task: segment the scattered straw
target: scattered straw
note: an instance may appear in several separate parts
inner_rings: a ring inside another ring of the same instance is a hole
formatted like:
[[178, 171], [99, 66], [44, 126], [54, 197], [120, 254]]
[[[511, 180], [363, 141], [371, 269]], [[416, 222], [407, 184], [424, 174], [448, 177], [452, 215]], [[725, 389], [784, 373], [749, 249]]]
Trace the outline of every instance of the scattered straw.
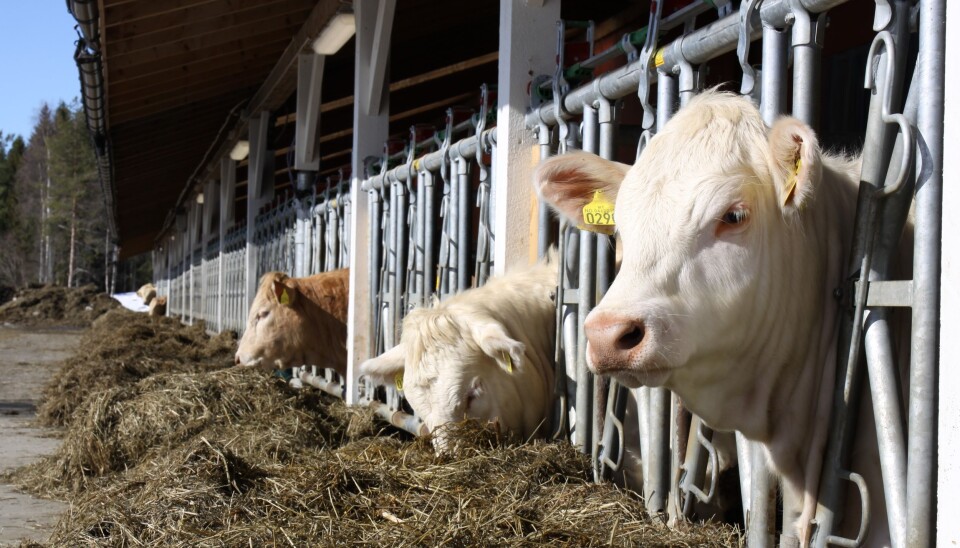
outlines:
[[[263, 371], [235, 368], [212, 370], [210, 363], [194, 371], [156, 372], [120, 382], [99, 383], [75, 403], [62, 445], [56, 454], [10, 476], [20, 487], [47, 496], [56, 495], [72, 502], [49, 541], [52, 546], [96, 545], [101, 546], [302, 546], [356, 544], [380, 546], [742, 546], [737, 530], [723, 525], [686, 525], [674, 530], [648, 515], [637, 495], [592, 483], [588, 459], [568, 444], [544, 443], [517, 444], [472, 423], [451, 426], [456, 450], [438, 457], [428, 439], [414, 439], [376, 422], [368, 408], [347, 408], [342, 401], [309, 389], [298, 393]], [[157, 324], [163, 334], [135, 339], [126, 346], [152, 348], [174, 342], [186, 329]], [[212, 343], [201, 332], [178, 350], [197, 359], [197, 349]], [[111, 325], [117, 339], [144, 331], [119, 321]]]

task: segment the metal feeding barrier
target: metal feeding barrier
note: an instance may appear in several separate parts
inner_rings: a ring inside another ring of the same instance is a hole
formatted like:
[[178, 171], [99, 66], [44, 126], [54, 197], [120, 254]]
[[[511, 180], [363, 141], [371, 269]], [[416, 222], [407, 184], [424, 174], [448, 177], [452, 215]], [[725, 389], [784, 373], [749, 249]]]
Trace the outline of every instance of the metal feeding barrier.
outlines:
[[[360, 186], [367, 193], [370, 209], [370, 289], [373, 321], [369, 327], [374, 355], [378, 355], [398, 344], [403, 317], [413, 308], [430, 306], [434, 298], [443, 299], [469, 288], [484, 285], [492, 269], [493, 224], [492, 195], [497, 189], [489, 166], [496, 151], [493, 129], [487, 125], [496, 120], [490, 106], [494, 100], [494, 89], [482, 86], [480, 111], [474, 114], [464, 109], [448, 109], [444, 128], [438, 131], [433, 126], [413, 126], [406, 146], [396, 140], [385, 143], [383, 156], [368, 161], [368, 176]], [[360, 395], [381, 417], [398, 427], [416, 434], [422, 433], [424, 427], [403, 399], [397, 386], [378, 389], [364, 380]]]
[[[926, 546], [933, 539], [937, 363], [940, 257], [940, 207], [943, 118], [943, 101], [920, 101], [924, 97], [942, 97], [944, 0], [876, 0], [873, 29], [876, 33], [865, 67], [865, 85], [870, 91], [857, 218], [847, 282], [836, 291], [844, 310], [832, 418], [812, 535], [813, 546], [861, 546], [871, 517], [866, 482], [849, 464], [854, 429], [876, 427], [888, 522], [893, 546]], [[215, 330], [243, 331], [250, 299], [251, 277], [276, 269], [298, 277], [349, 266], [352, 251], [365, 254], [369, 267], [355, 277], [369, 295], [369, 324], [361, 326], [370, 355], [379, 355], [398, 343], [405, 314], [486, 282], [493, 269], [495, 252], [512, 234], [495, 234], [498, 154], [507, 154], [508, 142], [497, 148], [495, 87], [482, 87], [479, 109], [448, 108], [444, 127], [413, 126], [407, 141], [387, 140], [380, 156], [365, 159], [351, 190], [350, 174], [341, 171], [323, 181], [297, 179], [294, 190], [262, 207], [259, 212], [213, 236], [200, 238], [195, 209], [178, 214], [173, 235], [163, 241], [153, 257], [159, 293], [169, 296], [167, 313], [190, 322], [202, 319]], [[642, 154], [647, 142], [701, 91], [708, 63], [735, 51], [742, 75], [739, 92], [755, 101], [766, 124], [787, 113], [819, 130], [822, 44], [827, 30], [826, 12], [846, 0], [741, 0], [683, 2], [653, 2], [647, 27], [626, 34], [607, 51], [595, 51], [593, 23], [564, 21], [557, 26], [555, 71], [532, 81], [526, 127], [537, 136], [540, 160], [581, 149], [612, 161], [618, 143]], [[554, 438], [568, 440], [592, 458], [596, 480], [608, 478], [623, 467], [628, 409], [634, 410], [647, 510], [679, 520], [692, 515], [697, 504], [713, 501], [718, 491], [719, 460], [715, 434], [665, 388], [630, 389], [594, 376], [587, 367], [584, 320], [612, 283], [616, 271], [614, 238], [555, 222], [542, 202], [538, 212], [537, 251], [542, 258], [555, 245], [560, 256], [556, 316]], [[737, 435], [736, 450], [748, 546], [773, 546], [776, 536], [777, 486], [762, 447]], [[395, 426], [420, 435], [424, 428], [396, 387], [378, 388], [361, 378], [359, 398]], [[909, 398], [902, 402], [890, 317], [893, 307], [903, 308], [912, 318]], [[893, 256], [911, 206], [914, 214], [914, 279], [894, 280]], [[345, 381], [306, 363], [295, 371], [300, 382], [342, 396]], [[861, 505], [859, 535], [842, 539], [836, 531], [849, 490]], [[618, 131], [624, 98], [634, 94], [642, 110], [639, 139]], [[862, 395], [871, 398], [876, 425], [855, 424]], [[350, 250], [352, 218], [370, 233], [364, 248]], [[627, 63], [594, 78], [592, 71], [621, 56]], [[914, 64], [909, 53], [911, 36], [919, 31], [919, 53]], [[576, 45], [567, 41], [577, 27], [588, 37]], [[715, 21], [699, 27], [696, 19], [714, 9]], [[262, 120], [251, 131], [251, 150], [258, 131], [266, 135]], [[783, 523], [800, 517], [791, 509], [784, 509]], [[781, 546], [792, 546], [800, 540], [782, 534]], [[350, 190], [362, 198], [366, 203], [350, 204]], [[568, 50], [582, 53], [568, 62]], [[261, 184], [251, 199], [261, 199]], [[866, 373], [870, 389], [862, 394]]]
[[[942, 135], [942, 106], [931, 106], [923, 127], [919, 97], [936, 92], [936, 74], [943, 72], [942, 21], [929, 14], [929, 36], [920, 21], [920, 53], [902, 114], [895, 111], [902, 97], [912, 20], [918, 19], [914, 3], [877, 1], [874, 29], [877, 33], [866, 66], [866, 87], [872, 91], [864, 149], [861, 193], [849, 287], [838, 289], [849, 304], [840, 352], [843, 356], [813, 538], [814, 545], [862, 546], [869, 516], [865, 482], [847, 465], [865, 362], [877, 421], [884, 494], [893, 546], [927, 545], [931, 537], [934, 452], [933, 434], [936, 352], [939, 264], [939, 184], [915, 157], [916, 130], [935, 137]], [[539, 135], [541, 158], [579, 148], [611, 158], [612, 138], [610, 114], [616, 112], [616, 101], [636, 91], [644, 112], [638, 156], [651, 136], [698, 91], [705, 63], [736, 48], [743, 74], [741, 92], [757, 101], [766, 124], [788, 112], [816, 129], [819, 118], [820, 60], [827, 10], [844, 2], [835, 0], [743, 0], [738, 11], [700, 28], [687, 17], [682, 36], [663, 46], [656, 44], [663, 28], [662, 2], [654, 3], [642, 51], [621, 47], [637, 34], [627, 35], [617, 48], [634, 58], [626, 65], [572, 90], [565, 79], [561, 38], [555, 76], [541, 80], [540, 90], [552, 85], [553, 96], [549, 102], [536, 98], [526, 124]], [[552, 232], [545, 206], [541, 205], [539, 251], [558, 239], [563, 260], [557, 322], [558, 431], [593, 456], [599, 478], [620, 467], [626, 392], [611, 382], [605, 410], [593, 410], [597, 383], [584, 367], [582, 321], [609, 283], [610, 259], [598, 255], [612, 246], [600, 236], [563, 226]], [[635, 389], [647, 509], [689, 516], [694, 500], [707, 501], [716, 489], [717, 458], [709, 429], [663, 389]], [[776, 488], [760, 447], [738, 436], [738, 453], [748, 546], [772, 546], [775, 536]], [[913, 342], [909, 401], [901, 404], [888, 307], [913, 307]], [[913, 281], [890, 281], [892, 258], [915, 193], [915, 269]], [[863, 507], [858, 538], [839, 538], [834, 531], [847, 489], [844, 480], [854, 483]], [[762, 37], [762, 61], [756, 68], [748, 61], [751, 41]], [[920, 13], [943, 14], [943, 2], [919, 2]], [[930, 158], [939, 158], [943, 151], [919, 149]], [[713, 462], [714, 477], [705, 480], [706, 463]], [[656, 82], [656, 106], [649, 89]], [[914, 179], [926, 183], [914, 192]], [[797, 541], [783, 536], [782, 546]]]

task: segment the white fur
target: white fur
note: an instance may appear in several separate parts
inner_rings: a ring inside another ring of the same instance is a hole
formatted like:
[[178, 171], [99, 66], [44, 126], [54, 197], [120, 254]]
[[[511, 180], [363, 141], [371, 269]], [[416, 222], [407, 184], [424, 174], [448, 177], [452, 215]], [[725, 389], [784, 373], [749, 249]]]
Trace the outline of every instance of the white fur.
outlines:
[[359, 372], [382, 384], [393, 384], [398, 373], [403, 373], [403, 392], [410, 404], [431, 431], [444, 424], [468, 418], [499, 422], [502, 427], [525, 437], [546, 435], [554, 385], [553, 359], [554, 323], [554, 296], [556, 289], [557, 265], [551, 261], [489, 280], [486, 285], [456, 295], [429, 308], [414, 310], [404, 319], [400, 344], [378, 357], [361, 363]]

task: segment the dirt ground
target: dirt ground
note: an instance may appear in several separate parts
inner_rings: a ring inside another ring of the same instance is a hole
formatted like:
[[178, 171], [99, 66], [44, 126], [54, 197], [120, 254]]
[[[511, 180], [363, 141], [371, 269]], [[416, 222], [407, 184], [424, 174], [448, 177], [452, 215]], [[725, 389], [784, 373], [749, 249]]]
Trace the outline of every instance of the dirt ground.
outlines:
[[[75, 330], [30, 330], [0, 327], [0, 475], [54, 452], [60, 441], [52, 430], [32, 426], [36, 404], [44, 385], [63, 360], [70, 356], [80, 339], [80, 332]], [[34, 498], [16, 491], [10, 485], [0, 484], [0, 546], [17, 545], [22, 538], [45, 542], [59, 516], [68, 507], [64, 503]]]

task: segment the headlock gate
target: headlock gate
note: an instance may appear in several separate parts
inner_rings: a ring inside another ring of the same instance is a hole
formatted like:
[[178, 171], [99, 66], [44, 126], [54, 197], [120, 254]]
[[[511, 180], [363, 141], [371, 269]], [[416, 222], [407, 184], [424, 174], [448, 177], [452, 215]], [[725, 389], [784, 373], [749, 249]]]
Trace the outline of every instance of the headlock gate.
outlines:
[[[845, 0], [772, 0], [653, 2], [647, 26], [595, 53], [592, 23], [562, 21], [554, 28], [560, 8], [501, 1], [500, 82], [482, 86], [480, 104], [447, 109], [443, 127], [414, 125], [406, 140], [386, 139], [384, 112], [356, 106], [353, 174], [342, 170], [322, 182], [306, 157], [291, 191], [276, 195], [260, 174], [268, 112], [251, 117], [247, 221], [234, 221], [236, 160], [223, 159], [221, 178], [177, 216], [175, 227], [158, 242], [153, 261], [159, 292], [169, 298], [168, 313], [189, 322], [202, 319], [210, 330], [242, 331], [259, 276], [276, 269], [297, 277], [351, 266], [350, 358], [346, 380], [305, 363], [295, 374], [303, 382], [373, 407], [395, 426], [420, 434], [422, 426], [395, 387], [377, 388], [352, 373], [359, 362], [394, 347], [407, 312], [473, 287], [556, 246], [560, 257], [556, 323], [556, 388], [552, 432], [592, 455], [598, 481], [620, 468], [624, 449], [624, 419], [628, 405], [635, 407], [643, 466], [643, 493], [649, 511], [680, 519], [717, 493], [718, 459], [712, 431], [665, 388], [628, 389], [594, 376], [587, 367], [584, 319], [605, 293], [616, 273], [613, 226], [591, 232], [554, 220], [544, 204], [531, 202], [531, 148], [535, 161], [580, 149], [610, 160], [641, 153], [651, 137], [706, 86], [712, 62], [721, 76], [740, 77], [739, 93], [754, 99], [767, 126], [786, 113], [819, 130], [824, 92], [822, 50], [825, 38], [843, 28], [828, 27], [827, 12]], [[848, 468], [851, 441], [855, 420], [861, 397], [874, 406], [887, 515], [893, 546], [927, 546], [934, 539], [939, 326], [946, 1], [876, 0], [872, 14], [875, 37], [866, 56], [863, 81], [869, 95], [856, 229], [847, 285], [836, 289], [844, 310], [836, 388], [812, 540], [813, 545], [861, 546], [870, 515], [864, 478]], [[749, 546], [772, 546], [775, 538], [777, 486], [763, 449], [738, 434], [735, 442]], [[907, 308], [912, 318], [909, 399], [901, 402], [890, 322], [892, 307]], [[366, 85], [381, 67], [369, 57], [375, 35], [367, 26], [384, 0], [357, 0], [357, 86]], [[895, 280], [893, 254], [911, 209], [914, 228], [913, 280]], [[834, 528], [848, 490], [863, 503], [860, 538], [838, 538]], [[563, 59], [573, 40], [582, 40], [589, 53], [574, 63]], [[310, 59], [305, 59], [298, 91], [310, 100]], [[591, 70], [625, 57], [627, 62], [594, 78]], [[709, 25], [696, 25], [708, 12], [718, 14]], [[781, 536], [782, 547], [798, 540]], [[797, 516], [784, 508], [784, 521]]]

